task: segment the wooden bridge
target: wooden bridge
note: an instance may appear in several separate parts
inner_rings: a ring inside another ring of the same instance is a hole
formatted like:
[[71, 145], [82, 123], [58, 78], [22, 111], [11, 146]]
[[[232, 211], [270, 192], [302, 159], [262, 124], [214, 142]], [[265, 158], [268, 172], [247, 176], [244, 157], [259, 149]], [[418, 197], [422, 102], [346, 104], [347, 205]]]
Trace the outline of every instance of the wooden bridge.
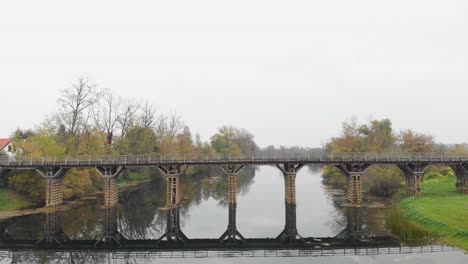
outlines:
[[[371, 165], [395, 165], [402, 170], [406, 178], [407, 195], [412, 196], [421, 196], [421, 181], [424, 171], [431, 165], [443, 165], [450, 166], [454, 171], [457, 177], [456, 186], [461, 193], [468, 194], [468, 155], [448, 153], [341, 153], [337, 154], [315, 153], [302, 155], [284, 156], [253, 155], [240, 157], [221, 155], [209, 156], [145, 155], [125, 155], [56, 157], [24, 158], [0, 157], [0, 178], [12, 170], [25, 169], [34, 169], [47, 180], [46, 201], [46, 206], [54, 206], [62, 204], [62, 180], [67, 170], [75, 168], [94, 168], [104, 177], [105, 205], [110, 206], [117, 203], [117, 176], [127, 168], [148, 167], [156, 167], [165, 177], [169, 188], [175, 191], [180, 176], [188, 166], [219, 166], [229, 177], [229, 186], [235, 185], [235, 175], [245, 166], [273, 165], [278, 167], [285, 176], [285, 198], [287, 203], [295, 204], [295, 178], [298, 171], [305, 165], [328, 165], [337, 167], [347, 177], [346, 192], [347, 203], [351, 206], [362, 206], [362, 186], [361, 177]], [[176, 194], [174, 192], [167, 194], [174, 204], [178, 203]]]
[[[353, 251], [358, 253], [372, 254], [387, 250], [389, 254], [403, 251], [400, 242], [391, 237], [376, 237], [366, 234], [361, 210], [362, 194], [361, 177], [370, 166], [376, 164], [393, 164], [401, 168], [405, 175], [409, 195], [420, 195], [419, 184], [423, 173], [430, 164], [443, 164], [451, 166], [459, 178], [457, 185], [460, 191], [467, 193], [468, 181], [468, 157], [443, 154], [389, 154], [348, 153], [341, 155], [330, 155], [279, 157], [258, 156], [240, 157], [210, 157], [142, 156], [104, 156], [90, 157], [86, 156], [55, 158], [25, 159], [0, 158], [0, 172], [2, 176], [12, 170], [34, 169], [47, 180], [47, 206], [55, 206], [62, 203], [62, 178], [68, 170], [74, 168], [94, 168], [104, 179], [104, 206], [105, 213], [102, 238], [98, 240], [80, 241], [72, 241], [62, 230], [62, 215], [60, 211], [47, 213], [45, 236], [39, 240], [16, 240], [8, 234], [7, 222], [0, 223], [0, 251], [35, 253], [60, 250], [64, 252], [100, 252], [105, 251], [117, 254], [141, 254], [152, 254], [156, 256], [202, 254], [201, 252], [215, 252], [232, 256], [246, 252], [262, 252], [299, 252], [297, 256], [339, 254]], [[296, 228], [296, 194], [295, 181], [297, 172], [306, 165], [329, 165], [338, 167], [347, 178], [346, 197], [351, 206], [347, 210], [348, 223], [345, 229], [334, 237], [302, 237]], [[151, 240], [128, 240], [119, 232], [117, 222], [118, 203], [117, 176], [127, 168], [134, 167], [156, 167], [166, 180], [166, 230], [160, 238]], [[284, 228], [276, 238], [245, 238], [238, 229], [236, 224], [237, 192], [237, 175], [243, 167], [250, 165], [274, 165], [284, 174], [285, 184], [285, 213]], [[187, 166], [219, 166], [227, 176], [228, 214], [226, 231], [217, 239], [189, 239], [180, 228], [179, 210], [181, 195], [179, 185], [180, 178]]]

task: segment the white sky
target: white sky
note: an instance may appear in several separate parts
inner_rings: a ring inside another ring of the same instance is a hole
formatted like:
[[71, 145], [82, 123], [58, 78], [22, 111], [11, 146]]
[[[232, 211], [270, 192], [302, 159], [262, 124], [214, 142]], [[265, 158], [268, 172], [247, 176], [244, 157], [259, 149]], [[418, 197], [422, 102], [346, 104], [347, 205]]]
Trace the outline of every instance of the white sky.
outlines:
[[468, 142], [468, 1], [397, 0], [389, 1], [368, 0], [286, 1], [127, 1], [1, 1], [0, 7], [0, 108], [2, 115], [0, 137], [8, 136], [16, 127], [30, 128], [42, 121], [46, 115], [58, 109], [59, 89], [67, 88], [80, 75], [88, 75], [102, 87], [111, 88], [117, 95], [147, 99], [158, 105], [162, 111], [178, 110], [193, 132], [199, 132], [206, 141], [221, 125], [228, 124], [245, 128], [254, 134], [259, 145], [317, 146], [339, 133], [341, 122], [355, 115], [364, 122], [370, 118], [390, 118], [397, 130], [408, 128], [434, 135], [439, 143]]

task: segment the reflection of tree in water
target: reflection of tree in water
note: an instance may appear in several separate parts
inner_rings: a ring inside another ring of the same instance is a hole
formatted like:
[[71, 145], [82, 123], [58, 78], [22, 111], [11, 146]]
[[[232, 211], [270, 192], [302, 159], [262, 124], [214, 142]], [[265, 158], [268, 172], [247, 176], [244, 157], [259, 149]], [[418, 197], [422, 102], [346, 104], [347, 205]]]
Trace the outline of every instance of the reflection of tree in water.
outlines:
[[[119, 230], [126, 239], [155, 239], [160, 237], [164, 232], [166, 224], [166, 211], [160, 210], [166, 203], [166, 183], [162, 177], [157, 177], [154, 181], [131, 188], [119, 194], [120, 206], [117, 222]], [[194, 176], [181, 175], [180, 180], [180, 192], [181, 202], [179, 210], [181, 220], [187, 219], [190, 208], [194, 205], [198, 205], [211, 197], [222, 205], [227, 207], [227, 176], [220, 170], [212, 170], [210, 174], [198, 174]], [[100, 240], [102, 235], [104, 220], [104, 211], [101, 198], [93, 200], [87, 200], [84, 204], [63, 212], [63, 232], [71, 239], [81, 239]], [[44, 238], [46, 218], [45, 214], [18, 217], [8, 219], [8, 225], [4, 227], [8, 234], [17, 239], [29, 239], [38, 240]], [[244, 194], [248, 192], [255, 175], [255, 168], [244, 167], [237, 177], [237, 194]]]
[[[119, 216], [117, 223], [120, 231], [126, 239], [157, 239], [164, 233], [166, 224], [166, 211], [160, 210], [166, 203], [166, 181], [161, 177], [157, 177], [154, 181], [130, 188], [118, 195], [121, 202]], [[190, 207], [198, 205], [210, 198], [214, 199], [222, 206], [227, 207], [228, 177], [220, 170], [212, 169], [211, 173], [190, 175], [181, 175], [179, 191], [181, 200], [179, 211], [182, 227], [188, 218]], [[99, 198], [98, 200], [89, 200], [83, 205], [64, 212], [64, 232], [72, 239], [101, 239], [104, 217], [104, 211], [101, 206], [102, 202]], [[38, 215], [18, 217], [8, 228], [9, 234], [15, 237], [28, 239], [39, 239], [44, 236], [44, 231], [38, 223], [44, 223], [44, 216]], [[332, 201], [336, 210], [332, 210], [333, 214], [329, 218], [328, 224], [336, 235], [348, 226], [346, 210], [339, 205], [339, 200], [329, 193], [328, 198]], [[381, 224], [384, 220], [384, 210], [366, 209], [366, 229], [372, 234], [381, 234], [385, 232]], [[244, 167], [237, 176], [237, 194], [244, 194], [248, 192], [255, 175], [255, 167]], [[307, 169], [314, 170], [318, 169], [313, 167]]]
[[[219, 201], [220, 205], [225, 207], [228, 205], [227, 200], [228, 180], [227, 176], [221, 171], [219, 171], [218, 176], [209, 178], [202, 181], [201, 190], [202, 191], [204, 200], [206, 200], [211, 197], [215, 200]], [[249, 192], [250, 188], [254, 181], [255, 173], [256, 168], [252, 167], [244, 167], [237, 176], [237, 194], [243, 195]]]
[[[21, 251], [17, 251], [15, 252], [11, 252], [11, 263], [47, 263], [62, 264], [74, 263], [78, 264], [85, 263], [115, 263], [110, 254], [106, 253], [87, 252], [81, 251], [77, 252], [69, 251], [71, 252], [63, 251], [56, 252], [48, 251], [37, 251], [33, 253], [29, 252], [25, 253]], [[123, 260], [119, 263], [139, 263], [134, 259], [128, 258], [130, 259]]]
[[4, 242], [9, 240], [12, 239], [7, 229], [11, 220], [12, 219], [0, 219], [0, 244], [1, 246]]
[[[126, 238], [133, 239], [156, 238], [160, 237], [165, 229], [166, 221], [166, 212], [159, 209], [165, 206], [166, 202], [166, 185], [165, 181], [162, 177], [158, 177], [157, 179], [149, 183], [141, 185], [137, 188], [120, 193], [119, 199], [123, 202], [121, 206], [121, 221], [119, 221], [120, 231]], [[198, 174], [194, 176], [181, 175], [180, 180], [180, 192], [181, 202], [179, 210], [181, 220], [186, 219], [191, 206], [200, 204], [205, 200], [212, 198], [220, 202], [221, 205], [227, 206], [227, 176], [220, 171], [214, 171], [209, 174]], [[246, 167], [238, 174], [238, 187], [237, 191], [242, 194], [247, 193], [255, 175], [255, 168]]]
[[15, 217], [3, 220], [5, 227], [5, 231], [12, 237], [16, 239], [34, 239], [43, 238], [45, 229], [43, 227], [42, 223], [44, 222], [45, 216], [40, 214], [35, 215], [31, 215], [19, 217]]
[[64, 233], [68, 235], [72, 239], [99, 239], [101, 233], [99, 228], [102, 224], [103, 213], [100, 207], [102, 201], [98, 200], [92, 200], [81, 206], [71, 210], [64, 211], [63, 217], [64, 229]]
[[344, 209], [340, 204], [340, 197], [337, 197], [331, 192], [335, 190], [332, 190], [328, 189], [325, 185], [321, 187], [325, 189], [326, 199], [333, 204], [334, 209], [336, 210], [330, 210], [331, 214], [327, 217], [326, 225], [330, 227], [333, 233], [336, 234], [340, 233], [346, 226], [347, 224], [347, 220], [346, 215]]
[[128, 190], [119, 195], [119, 199], [122, 201], [120, 218], [118, 222], [120, 231], [127, 239], [137, 239], [158, 238], [162, 233], [162, 226], [164, 223], [164, 219], [162, 215], [160, 215], [159, 208], [164, 206], [165, 202], [165, 181], [161, 178], [157, 178], [153, 181]]
[[333, 233], [338, 235], [351, 228], [351, 229], [356, 230], [357, 225], [359, 227], [358, 229], [363, 231], [367, 235], [373, 235], [372, 229], [373, 231], [374, 229], [369, 227], [369, 212], [369, 208], [362, 207], [358, 208], [352, 207], [345, 207], [341, 206], [342, 201], [342, 197], [338, 197], [334, 194], [331, 194], [335, 190], [325, 189], [327, 196], [327, 200], [331, 201], [335, 210], [331, 210], [331, 214], [328, 218], [327, 224], [331, 229]]
[[[389, 234], [388, 229], [384, 226], [387, 219], [387, 213], [389, 209], [383, 208], [373, 208], [361, 207], [360, 210], [361, 218], [362, 220], [363, 230], [367, 236], [384, 236]], [[332, 229], [333, 233], [337, 234], [341, 232], [348, 226], [349, 226], [354, 219], [349, 219], [352, 208], [345, 207], [341, 206], [341, 202], [340, 199], [329, 193], [327, 193], [328, 195], [327, 199], [331, 200], [335, 210], [331, 210], [331, 214], [328, 218], [327, 225]]]
[[343, 230], [346, 227], [347, 223], [347, 219], [344, 211], [337, 208], [337, 210], [332, 210], [331, 212], [331, 216], [330, 214], [326, 223], [331, 229], [333, 233], [333, 234], [337, 234]]

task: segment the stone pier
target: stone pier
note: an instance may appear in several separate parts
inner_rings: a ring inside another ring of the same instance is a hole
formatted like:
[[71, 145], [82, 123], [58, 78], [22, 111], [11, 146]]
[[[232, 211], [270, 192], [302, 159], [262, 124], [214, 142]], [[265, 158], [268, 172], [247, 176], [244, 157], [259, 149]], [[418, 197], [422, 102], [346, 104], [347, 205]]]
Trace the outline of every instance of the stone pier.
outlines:
[[100, 166], [95, 168], [103, 178], [104, 182], [104, 207], [110, 207], [115, 206], [118, 202], [118, 194], [117, 177], [126, 169], [122, 166], [105, 166], [107, 167]]
[[468, 163], [460, 163], [456, 164], [451, 164], [450, 166], [454, 171], [457, 178], [456, 186], [459, 192], [464, 194], [468, 194]]
[[170, 208], [171, 207], [178, 207], [179, 203], [180, 203], [179, 184], [180, 175], [186, 170], [187, 166], [181, 166], [177, 165], [177, 166], [168, 165], [168, 166], [161, 165], [157, 167], [163, 176], [166, 182], [166, 207]]
[[407, 195], [410, 196], [420, 196], [421, 194], [421, 182], [424, 171], [428, 168], [429, 164], [421, 163], [409, 163], [405, 164], [398, 164], [397, 166], [401, 169], [404, 174], [406, 179], [406, 183]]
[[162, 243], [174, 243], [180, 245], [185, 245], [189, 243], [189, 240], [182, 231], [180, 227], [180, 216], [179, 212], [180, 198], [179, 183], [180, 175], [184, 172], [187, 167], [185, 166], [175, 166], [169, 165], [167, 166], [161, 165], [157, 167], [163, 176], [166, 182], [166, 205], [164, 210], [167, 210], [166, 217], [166, 230], [164, 234], [157, 240], [156, 244], [158, 245]]
[[236, 218], [237, 202], [236, 198], [237, 194], [237, 176], [239, 172], [243, 167], [243, 165], [226, 165], [220, 167], [226, 175], [227, 173], [228, 187], [228, 206], [229, 210], [228, 217], [228, 226], [226, 231], [222, 235], [219, 239], [221, 243], [236, 243], [240, 241], [243, 245], [245, 243], [245, 239], [238, 230], [236, 224]]
[[348, 203], [352, 205], [358, 206], [362, 204], [362, 184], [361, 177], [363, 173], [357, 172], [350, 172], [348, 176], [347, 175], [346, 185], [346, 189], [345, 196]]
[[42, 168], [37, 168], [36, 170], [40, 175], [46, 179], [46, 207], [49, 207], [61, 205], [63, 202], [63, 187], [62, 185], [63, 181], [63, 177], [68, 170], [68, 168], [54, 167], [46, 167]]
[[277, 166], [282, 172], [284, 176], [285, 184], [285, 226], [283, 230], [277, 237], [282, 243], [300, 243], [305, 242], [299, 234], [298, 234], [296, 222], [296, 178], [297, 172], [305, 165], [303, 164], [284, 163], [286, 164], [278, 165]]
[[341, 170], [346, 177], [346, 187], [345, 194], [347, 205], [353, 207], [358, 207], [362, 206], [363, 198], [362, 183], [361, 178], [362, 176], [370, 165], [371, 164], [349, 164], [345, 163], [337, 166], [337, 168]]

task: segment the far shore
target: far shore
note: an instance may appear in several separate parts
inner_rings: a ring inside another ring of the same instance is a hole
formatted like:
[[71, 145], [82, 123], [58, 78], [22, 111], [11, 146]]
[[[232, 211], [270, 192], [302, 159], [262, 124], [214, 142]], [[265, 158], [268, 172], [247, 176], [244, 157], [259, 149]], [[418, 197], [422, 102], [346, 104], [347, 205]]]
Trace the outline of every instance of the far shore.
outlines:
[[[99, 191], [84, 195], [79, 197], [75, 197], [71, 199], [65, 200], [62, 205], [54, 207], [39, 207], [39, 206], [22, 209], [8, 210], [0, 211], [0, 219], [18, 216], [47, 213], [59, 211], [63, 211], [72, 209], [82, 205], [88, 200], [96, 199], [100, 199], [100, 195], [101, 196], [105, 195], [103, 191]], [[130, 188], [151, 181], [147, 180], [145, 181], [128, 183], [119, 187], [119, 192], [122, 192]]]

